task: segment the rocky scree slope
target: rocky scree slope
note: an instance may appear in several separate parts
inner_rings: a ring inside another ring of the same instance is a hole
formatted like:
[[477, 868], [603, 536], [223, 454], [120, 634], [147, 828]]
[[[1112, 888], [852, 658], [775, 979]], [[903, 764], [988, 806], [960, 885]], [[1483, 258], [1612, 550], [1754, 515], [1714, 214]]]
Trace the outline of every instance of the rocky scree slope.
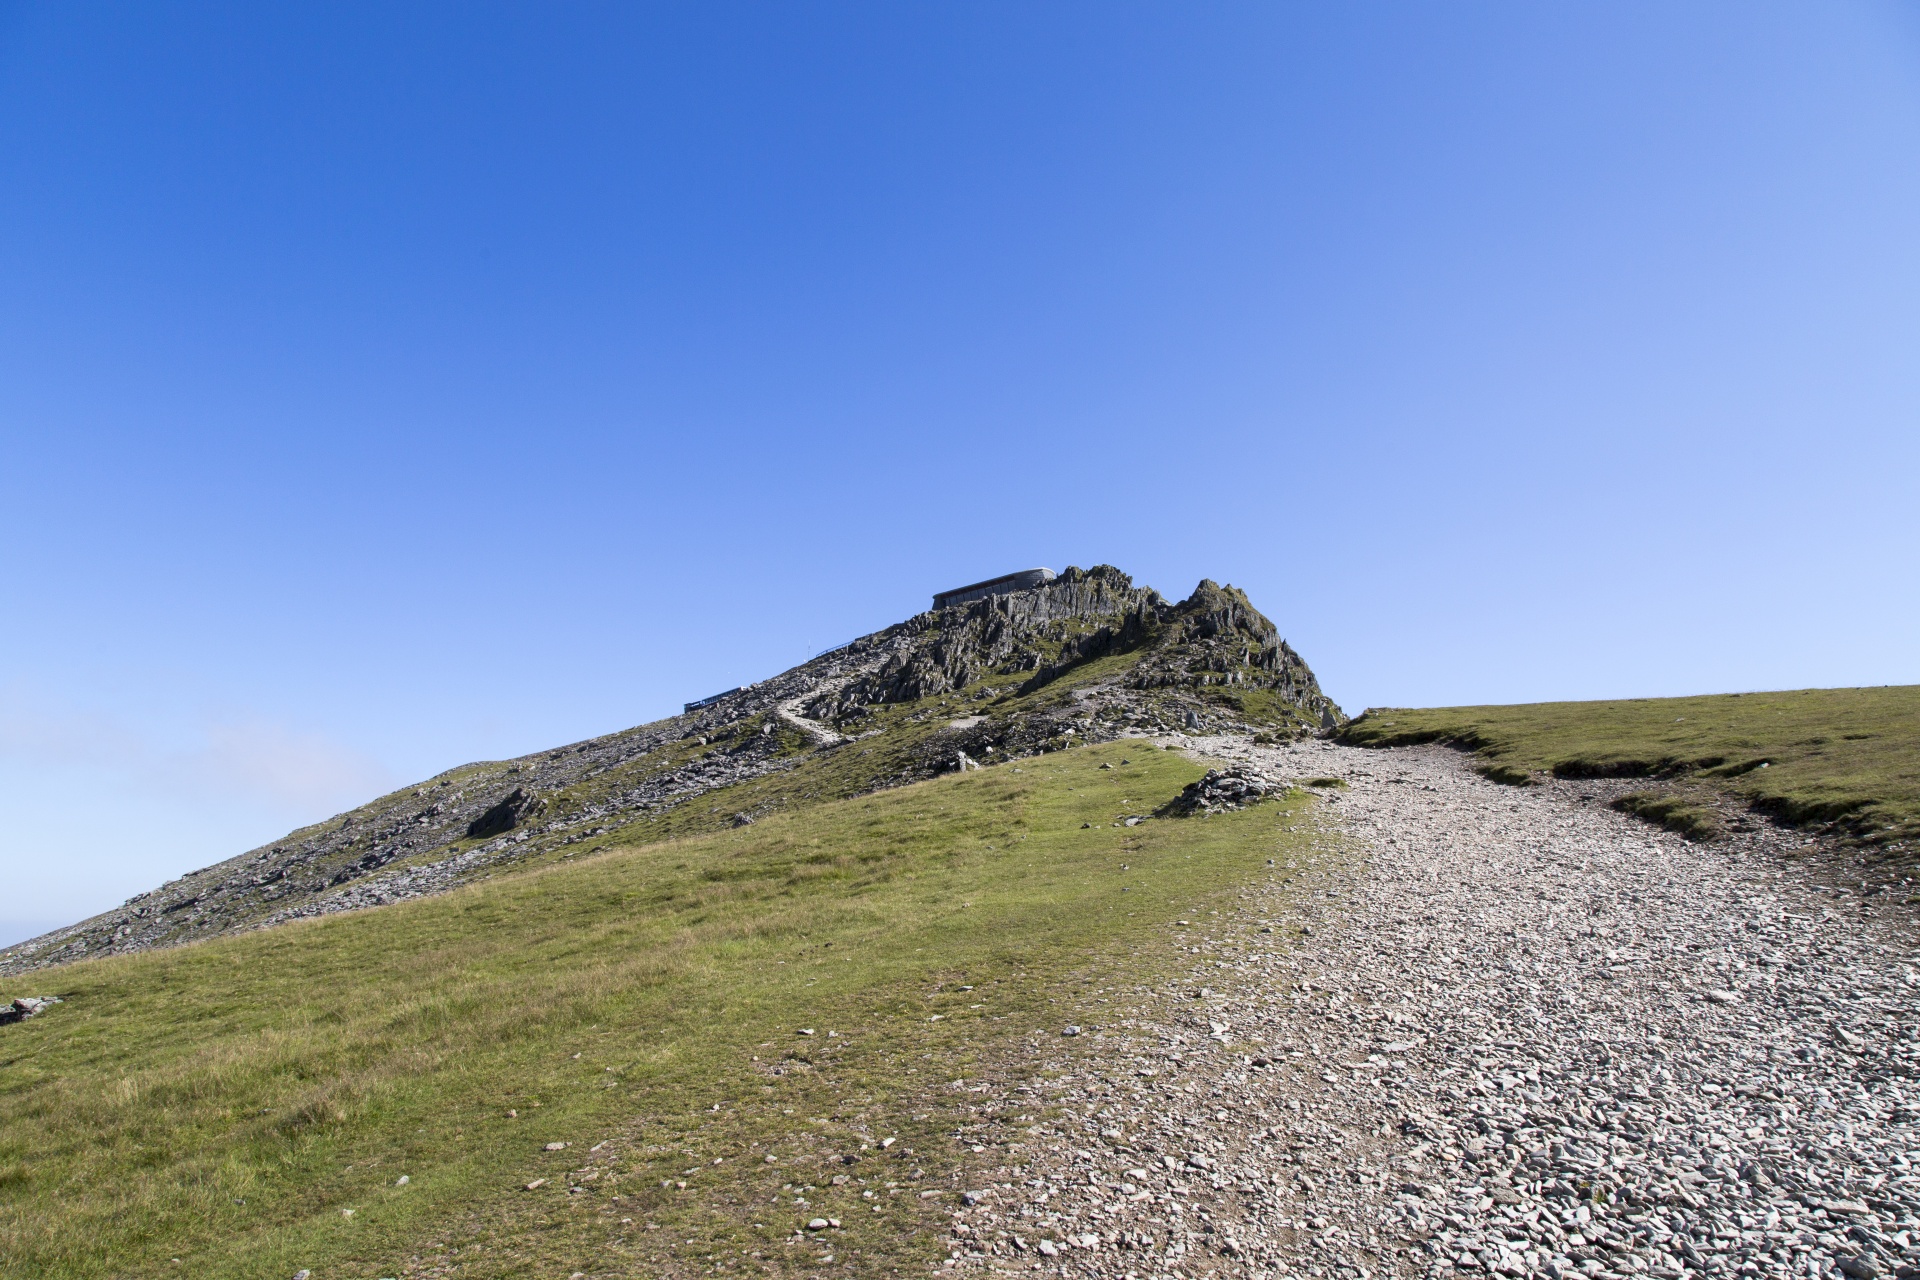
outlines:
[[1208, 776], [1279, 784], [1337, 777], [1347, 785], [1322, 792], [1320, 854], [1249, 887], [1238, 906], [1167, 927], [1163, 938], [1193, 961], [1188, 975], [1093, 1030], [1091, 1052], [1039, 1082], [1053, 1108], [1031, 1146], [999, 1145], [951, 1220], [950, 1267], [1067, 1276], [1546, 1277], [1550, 1280], [1715, 1277], [1824, 1280], [1913, 1280], [1920, 1275], [1920, 1046], [1912, 911], [1855, 896], [1857, 859], [1775, 826], [1701, 845], [1610, 810], [1576, 781], [1516, 789], [1475, 775], [1458, 753], [1432, 746], [1365, 751], [1314, 741], [1271, 750], [1224, 738], [1198, 743], [1207, 758], [1241, 760]]
[[[898, 785], [996, 760], [1149, 732], [1249, 732], [1285, 741], [1345, 724], [1306, 664], [1240, 590], [1204, 579], [1186, 600], [1173, 604], [1112, 566], [1068, 570], [1044, 586], [919, 614], [687, 714], [508, 761], [467, 764], [130, 899], [122, 907], [0, 953], [0, 973], [15, 973], [90, 956], [142, 950], [312, 916], [425, 896], [500, 870], [570, 855], [585, 841], [636, 843], [751, 818], [756, 805], [804, 802]], [[772, 800], [747, 784], [790, 774], [788, 793]]]

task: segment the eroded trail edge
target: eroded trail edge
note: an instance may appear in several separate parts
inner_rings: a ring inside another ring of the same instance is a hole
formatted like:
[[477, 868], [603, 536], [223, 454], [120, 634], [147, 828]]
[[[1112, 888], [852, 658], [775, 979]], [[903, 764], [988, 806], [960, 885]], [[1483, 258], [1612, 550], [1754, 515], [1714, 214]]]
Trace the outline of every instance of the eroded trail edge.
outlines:
[[949, 1266], [1107, 1276], [1239, 1274], [1649, 1276], [1920, 1277], [1920, 1144], [1915, 1141], [1915, 957], [1912, 920], [1825, 890], [1795, 860], [1807, 838], [1775, 829], [1704, 847], [1614, 813], [1575, 785], [1517, 789], [1485, 781], [1442, 747], [1370, 752], [1318, 743], [1276, 749], [1216, 738], [1205, 749], [1290, 779], [1340, 778], [1323, 810], [1328, 855], [1246, 898], [1241, 911], [1167, 927], [1195, 962], [1189, 981], [1102, 1035], [1100, 1050], [1051, 1086], [1067, 1117], [1023, 1164], [1008, 1164], [956, 1211]]

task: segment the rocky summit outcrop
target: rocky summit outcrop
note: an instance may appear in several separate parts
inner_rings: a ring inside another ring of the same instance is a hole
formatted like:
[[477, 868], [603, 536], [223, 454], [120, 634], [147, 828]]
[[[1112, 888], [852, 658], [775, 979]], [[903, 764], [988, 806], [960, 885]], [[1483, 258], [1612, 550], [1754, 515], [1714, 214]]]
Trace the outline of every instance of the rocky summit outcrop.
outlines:
[[0, 974], [96, 955], [131, 951], [428, 895], [500, 870], [575, 851], [754, 821], [758, 805], [797, 802], [744, 797], [742, 789], [790, 772], [803, 799], [824, 799], [907, 783], [968, 767], [1132, 735], [1252, 732], [1280, 741], [1334, 729], [1346, 721], [1304, 662], [1240, 590], [1207, 580], [1176, 604], [1112, 567], [1072, 568], [1036, 587], [928, 611], [678, 716], [514, 760], [465, 765], [130, 899], [122, 907], [0, 953]]
[[[1024, 675], [1021, 692], [1035, 691], [1097, 659], [1130, 656], [1135, 660], [1103, 685], [1104, 700], [1142, 722], [1174, 720], [1163, 727], [1185, 729], [1189, 711], [1196, 717], [1283, 722], [1289, 730], [1333, 728], [1346, 720], [1320, 690], [1311, 670], [1240, 590], [1203, 580], [1187, 600], [1172, 605], [1151, 588], [1136, 588], [1128, 575], [1109, 565], [1086, 570], [1071, 568], [1044, 586], [926, 613], [854, 646], [877, 642], [887, 655], [871, 672], [837, 687], [807, 705], [809, 717], [844, 726], [876, 705], [911, 701], [957, 691], [993, 676]], [[1194, 696], [1181, 703], [1144, 695], [1159, 691], [1186, 691]]]

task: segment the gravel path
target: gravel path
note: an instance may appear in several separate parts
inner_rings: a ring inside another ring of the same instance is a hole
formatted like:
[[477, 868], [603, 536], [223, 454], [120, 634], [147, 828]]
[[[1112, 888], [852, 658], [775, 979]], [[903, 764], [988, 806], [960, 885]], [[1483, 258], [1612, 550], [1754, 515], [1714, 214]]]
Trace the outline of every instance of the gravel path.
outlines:
[[1113, 1277], [1304, 1274], [1322, 1276], [1566, 1275], [1920, 1277], [1920, 1090], [1916, 1090], [1914, 922], [1905, 908], [1873, 910], [1817, 881], [1838, 863], [1797, 834], [1772, 829], [1701, 847], [1608, 810], [1595, 783], [1512, 789], [1477, 778], [1451, 750], [1362, 751], [1317, 743], [1279, 750], [1214, 739], [1207, 749], [1284, 777], [1342, 776], [1325, 807], [1327, 855], [1289, 871], [1296, 883], [1173, 935], [1197, 953], [1191, 983], [1103, 1033], [1097, 1061], [1051, 1086], [1068, 1118], [956, 1214], [950, 1266]]

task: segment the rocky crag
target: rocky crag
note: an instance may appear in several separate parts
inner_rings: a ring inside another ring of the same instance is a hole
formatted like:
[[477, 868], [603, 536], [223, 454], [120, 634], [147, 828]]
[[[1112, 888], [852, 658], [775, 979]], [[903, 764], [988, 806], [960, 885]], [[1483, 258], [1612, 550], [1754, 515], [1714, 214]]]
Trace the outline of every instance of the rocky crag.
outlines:
[[84, 957], [133, 951], [441, 892], [475, 878], [616, 843], [640, 843], [753, 818], [773, 808], [899, 785], [974, 765], [1132, 735], [1249, 732], [1275, 742], [1333, 730], [1346, 722], [1303, 661], [1240, 590], [1204, 580], [1184, 602], [1172, 603], [1110, 566], [1069, 570], [1035, 588], [923, 613], [680, 716], [508, 761], [466, 765], [137, 896], [122, 907], [0, 953], [0, 973], [21, 972]]

